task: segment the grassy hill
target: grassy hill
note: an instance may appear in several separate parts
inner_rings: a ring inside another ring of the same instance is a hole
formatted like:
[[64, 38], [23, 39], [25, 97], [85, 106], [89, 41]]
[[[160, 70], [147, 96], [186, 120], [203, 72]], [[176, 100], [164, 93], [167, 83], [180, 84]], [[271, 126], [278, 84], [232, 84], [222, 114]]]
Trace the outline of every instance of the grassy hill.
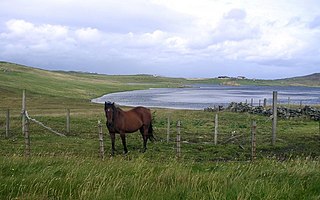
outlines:
[[304, 76], [289, 78], [276, 80], [277, 83], [283, 83], [291, 85], [300, 86], [309, 86], [320, 87], [320, 73], [315, 73], [313, 74]]
[[194, 81], [194, 82], [205, 83], [236, 86], [243, 85], [251, 85], [272, 86], [301, 86], [316, 87], [320, 87], [320, 73], [317, 73], [305, 76], [288, 78], [282, 79], [269, 80], [257, 79], [244, 79], [230, 78], [222, 79], [214, 78], [199, 80]]
[[[98, 159], [99, 146], [97, 120], [105, 121], [103, 105], [90, 103], [90, 99], [109, 92], [158, 87], [177, 87], [187, 84], [199, 82], [198, 80], [175, 79], [145, 75], [125, 76], [113, 76], [73, 72], [48, 71], [9, 63], [0, 62], [0, 199], [319, 199], [320, 171], [319, 164], [320, 150], [319, 123], [306, 118], [299, 118], [287, 120], [279, 119], [276, 145], [271, 147], [271, 120], [267, 117], [241, 113], [219, 112], [218, 144], [214, 146], [212, 138], [214, 113], [198, 111], [160, 109], [152, 109], [154, 131], [158, 141], [148, 144], [147, 153], [141, 153], [142, 141], [140, 133], [127, 134], [128, 155], [122, 155], [122, 145], [119, 137], [116, 138], [116, 157], [108, 157], [111, 146], [105, 125], [103, 129], [105, 137], [105, 160]], [[66, 108], [71, 108], [71, 132], [65, 137], [60, 137], [34, 123], [30, 123], [29, 131], [31, 136], [31, 157], [24, 157], [25, 139], [21, 132], [21, 101], [22, 89], [27, 89], [27, 109], [30, 116], [61, 133], [66, 133]], [[251, 156], [250, 133], [252, 120], [257, 121], [257, 160], [249, 163]], [[176, 122], [181, 119], [181, 158], [176, 158], [175, 140], [177, 131]], [[10, 107], [10, 137], [5, 137], [5, 110]], [[170, 139], [167, 143], [167, 120], [170, 116]], [[218, 83], [222, 80], [213, 79], [209, 81]]]
[[177, 87], [184, 83], [185, 79], [179, 79], [160, 77], [156, 77], [148, 75], [120, 76], [112, 76], [86, 73], [55, 71], [50, 71], [4, 62], [0, 62], [0, 97], [3, 103], [13, 107], [17, 106], [21, 104], [19, 101], [11, 101], [21, 98], [22, 93], [22, 89], [26, 89], [30, 98], [32, 98], [31, 104], [39, 105], [44, 102], [48, 103], [52, 102], [56, 98], [64, 99], [62, 105], [79, 103], [83, 102], [87, 103], [90, 99], [101, 96], [107, 93], [131, 90], [144, 89], [152, 87]]
[[31, 104], [40, 104], [44, 102], [48, 103], [56, 98], [64, 98], [62, 105], [76, 103], [87, 102], [91, 99], [107, 93], [131, 90], [144, 89], [152, 87], [181, 87], [187, 84], [203, 83], [207, 83], [227, 85], [292, 85], [315, 86], [320, 86], [320, 73], [307, 76], [293, 78], [274, 80], [251, 80], [247, 79], [243, 80], [235, 79], [234, 78], [223, 80], [215, 78], [211, 79], [191, 79], [159, 77], [148, 75], [120, 75], [116, 76], [75, 72], [51, 71], [5, 62], [0, 62], [0, 97], [3, 103], [14, 106], [20, 105], [20, 101], [12, 101], [12, 99], [20, 99], [22, 89], [26, 89], [32, 100]]

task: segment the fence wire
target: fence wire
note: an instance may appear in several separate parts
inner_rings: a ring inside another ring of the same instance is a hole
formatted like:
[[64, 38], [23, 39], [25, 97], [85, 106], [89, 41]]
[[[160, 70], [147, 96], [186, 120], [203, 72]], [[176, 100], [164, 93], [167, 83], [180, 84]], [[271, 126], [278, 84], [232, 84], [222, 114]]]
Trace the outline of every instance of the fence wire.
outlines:
[[46, 126], [41, 122], [40, 122], [37, 120], [33, 118], [32, 118], [29, 116], [27, 111], [25, 111], [25, 114], [28, 120], [30, 120], [38, 124], [48, 130], [60, 136], [66, 136], [63, 134], [58, 132], [47, 126]]

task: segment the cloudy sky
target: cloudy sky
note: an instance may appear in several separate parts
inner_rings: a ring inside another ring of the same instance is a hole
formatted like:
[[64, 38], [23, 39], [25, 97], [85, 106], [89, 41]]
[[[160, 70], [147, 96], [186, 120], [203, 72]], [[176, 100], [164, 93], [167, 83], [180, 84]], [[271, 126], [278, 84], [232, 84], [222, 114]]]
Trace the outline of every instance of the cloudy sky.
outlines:
[[155, 74], [174, 77], [215, 77], [221, 75], [236, 76], [241, 75], [251, 78], [262, 78], [271, 79], [303, 75], [320, 72], [320, 2], [316, 0], [182, 0], [74, 0], [0, 0], [0, 60], [18, 63], [50, 70], [68, 70], [94, 72], [108, 74]]

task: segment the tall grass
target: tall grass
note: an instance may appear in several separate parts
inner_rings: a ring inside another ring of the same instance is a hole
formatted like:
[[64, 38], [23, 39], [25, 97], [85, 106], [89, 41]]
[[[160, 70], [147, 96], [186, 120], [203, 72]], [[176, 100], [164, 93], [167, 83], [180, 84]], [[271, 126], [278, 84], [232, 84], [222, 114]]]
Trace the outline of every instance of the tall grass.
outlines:
[[120, 156], [102, 161], [93, 158], [63, 157], [34, 157], [30, 159], [19, 157], [0, 157], [0, 199], [7, 199], [318, 199], [320, 195], [320, 174], [319, 161], [301, 160], [301, 159], [285, 162], [279, 162], [272, 160], [263, 160], [252, 163], [235, 162], [219, 163], [198, 163], [180, 162], [171, 159], [162, 161], [156, 160], [149, 160], [142, 155], [135, 159]]

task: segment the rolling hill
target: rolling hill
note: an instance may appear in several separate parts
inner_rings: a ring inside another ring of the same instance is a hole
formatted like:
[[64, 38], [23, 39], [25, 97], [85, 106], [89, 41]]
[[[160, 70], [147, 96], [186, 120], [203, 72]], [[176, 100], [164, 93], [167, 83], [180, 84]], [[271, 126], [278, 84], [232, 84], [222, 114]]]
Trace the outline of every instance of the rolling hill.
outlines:
[[148, 75], [120, 76], [113, 76], [87, 73], [56, 71], [51, 71], [5, 62], [0, 62], [0, 97], [3, 104], [11, 105], [15, 107], [21, 104], [20, 99], [21, 99], [22, 89], [27, 89], [28, 97], [32, 98], [32, 104], [38, 104], [51, 102], [55, 98], [61, 98], [65, 100], [63, 102], [70, 104], [76, 103], [78, 104], [82, 102], [87, 103], [91, 99], [107, 93], [130, 90], [145, 89], [152, 87], [179, 87], [184, 81], [184, 79], [176, 79], [172, 78], [156, 77]]
[[320, 85], [320, 73], [314, 73], [309, 75], [296, 77], [283, 79], [275, 80], [277, 82], [283, 82], [287, 84], [299, 86], [310, 86], [319, 87]]
[[304, 76], [284, 79], [272, 80], [257, 80], [245, 79], [243, 80], [232, 78], [225, 80], [221, 80], [217, 78], [203, 79], [170, 78], [150, 75], [106, 75], [78, 72], [52, 71], [6, 62], [0, 62], [0, 97], [3, 103], [7, 102], [15, 106], [20, 105], [20, 101], [14, 101], [21, 98], [21, 90], [26, 89], [34, 104], [40, 104], [43, 102], [49, 102], [55, 98], [63, 98], [66, 103], [71, 104], [76, 103], [78, 104], [82, 102], [87, 103], [91, 99], [107, 93], [141, 89], [146, 89], [152, 87], [181, 87], [188, 84], [205, 83], [228, 85], [283, 85], [306, 86], [320, 86], [320, 73]]

